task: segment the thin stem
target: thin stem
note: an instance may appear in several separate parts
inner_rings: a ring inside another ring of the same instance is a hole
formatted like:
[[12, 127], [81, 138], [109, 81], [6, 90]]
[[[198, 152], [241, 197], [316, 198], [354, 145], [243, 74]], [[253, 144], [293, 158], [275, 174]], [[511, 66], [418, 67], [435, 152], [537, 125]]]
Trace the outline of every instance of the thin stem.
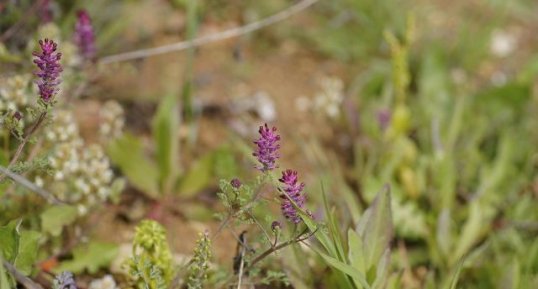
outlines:
[[293, 15], [302, 11], [320, 0], [303, 0], [273, 15], [259, 21], [248, 24], [247, 25], [231, 29], [186, 41], [179, 42], [158, 47], [138, 50], [104, 57], [99, 61], [103, 64], [106, 64], [131, 60], [144, 58], [183, 50], [226, 39], [240, 36], [255, 31], [286, 19]]
[[264, 235], [267, 239], [270, 244], [272, 243], [271, 240], [271, 238], [267, 232], [259, 222], [253, 215], [252, 213], [248, 213], [248, 214], [252, 220], [253, 220], [263, 233]]
[[[242, 243], [241, 248], [241, 254], [240, 252], [241, 257], [240, 257], [241, 259], [239, 271], [238, 276], [238, 284], [237, 289], [241, 289], [241, 284], [244, 271], [244, 265], [245, 249], [246, 249], [244, 245]], [[246, 244], [246, 240], [242, 240], [244, 241], [242, 242]]]
[[308, 234], [308, 235], [302, 238], [300, 238], [304, 233], [305, 232], [302, 233], [297, 237], [293, 239], [287, 241], [276, 246], [272, 247], [268, 249], [253, 260], [245, 270], [245, 272], [247, 272], [254, 267], [255, 263], [256, 264], [271, 254], [292, 244], [300, 242], [306, 240], [312, 236], [317, 232], [317, 229]]
[[[22, 153], [24, 148], [31, 138], [32, 136], [37, 130], [41, 125], [46, 118], [47, 114], [46, 110], [39, 115], [38, 119], [31, 128], [27, 135], [25, 137], [22, 141], [17, 148], [17, 149], [7, 168], [10, 169], [17, 162], [20, 157]], [[4, 180], [6, 176], [5, 172], [4, 175], [0, 176], [0, 182]]]
[[59, 200], [52, 194], [41, 188], [35, 184], [24, 177], [15, 173], [11, 171], [7, 168], [0, 166], [0, 172], [22, 186], [35, 193], [48, 201], [53, 204], [58, 205], [64, 203]]
[[22, 284], [25, 288], [30, 289], [43, 289], [43, 287], [29, 278], [25, 276], [20, 272], [10, 263], [4, 260], [3, 261], [3, 265], [6, 269], [15, 279], [18, 283]]

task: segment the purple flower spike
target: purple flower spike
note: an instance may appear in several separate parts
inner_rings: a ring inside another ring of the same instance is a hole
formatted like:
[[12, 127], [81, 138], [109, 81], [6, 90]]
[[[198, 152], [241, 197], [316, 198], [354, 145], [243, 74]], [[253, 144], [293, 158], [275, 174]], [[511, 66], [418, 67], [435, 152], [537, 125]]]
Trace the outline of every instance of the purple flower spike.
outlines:
[[38, 11], [39, 16], [40, 14], [41, 22], [45, 24], [53, 21], [52, 9], [51, 5], [50, 0], [40, 0]]
[[276, 127], [269, 128], [267, 124], [263, 125], [265, 126], [260, 126], [259, 130], [260, 138], [254, 142], [257, 146], [256, 150], [253, 154], [261, 164], [261, 166], [256, 167], [263, 172], [271, 170], [277, 167], [275, 164], [276, 161], [279, 157], [278, 150], [280, 147], [280, 145], [276, 143], [280, 140], [280, 136], [276, 134]]
[[77, 287], [72, 273], [66, 271], [61, 273], [55, 277], [55, 287], [53, 288], [62, 289], [77, 289]]
[[292, 203], [290, 199], [300, 208], [303, 208], [305, 201], [305, 196], [303, 191], [305, 184], [303, 183], [298, 183], [298, 175], [296, 171], [288, 170], [282, 172], [282, 177], [278, 180], [284, 184], [282, 189], [284, 194], [280, 196], [282, 200], [281, 207], [282, 212], [285, 217], [292, 222], [296, 224], [300, 223], [301, 219]]
[[46, 103], [51, 101], [58, 90], [58, 86], [60, 82], [59, 78], [60, 74], [63, 70], [61, 66], [60, 61], [62, 54], [57, 52], [57, 45], [54, 41], [47, 39], [38, 41], [41, 49], [41, 53], [35, 52], [32, 54], [37, 58], [33, 60], [39, 69], [35, 74], [35, 75], [40, 78], [37, 82], [41, 99]]
[[74, 41], [78, 47], [81, 55], [86, 59], [92, 59], [95, 55], [96, 50], [95, 45], [95, 40], [93, 28], [91, 22], [91, 18], [86, 10], [79, 10], [77, 13], [77, 22], [75, 28]]

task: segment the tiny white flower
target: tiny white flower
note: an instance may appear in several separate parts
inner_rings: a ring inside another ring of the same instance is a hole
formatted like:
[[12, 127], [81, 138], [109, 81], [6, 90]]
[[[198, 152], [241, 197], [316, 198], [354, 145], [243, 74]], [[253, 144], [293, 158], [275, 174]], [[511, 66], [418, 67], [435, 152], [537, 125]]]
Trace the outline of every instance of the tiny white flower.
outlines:
[[498, 57], [505, 57], [509, 55], [516, 49], [517, 43], [517, 39], [515, 34], [500, 30], [497, 30], [493, 32], [490, 45], [490, 50], [492, 54]]

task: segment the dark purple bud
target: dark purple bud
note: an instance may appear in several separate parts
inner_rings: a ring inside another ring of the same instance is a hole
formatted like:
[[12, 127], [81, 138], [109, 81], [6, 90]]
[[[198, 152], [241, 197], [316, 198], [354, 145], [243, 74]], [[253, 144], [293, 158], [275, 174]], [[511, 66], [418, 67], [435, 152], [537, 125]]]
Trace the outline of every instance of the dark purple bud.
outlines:
[[273, 232], [274, 232], [281, 229], [282, 227], [281, 223], [278, 221], [273, 221], [271, 225], [271, 228]]
[[13, 118], [18, 121], [20, 121], [21, 120], [23, 116], [22, 113], [21, 113], [18, 111], [17, 111], [13, 114]]
[[42, 52], [34, 52], [32, 56], [36, 57], [33, 62], [38, 66], [39, 70], [34, 73], [39, 79], [37, 83], [39, 90], [40, 98], [46, 103], [51, 101], [54, 97], [58, 90], [58, 86], [60, 82], [59, 78], [60, 74], [63, 70], [60, 63], [61, 53], [56, 52], [57, 48], [57, 44], [53, 41], [48, 39], [38, 41]]
[[233, 188], [238, 189], [240, 188], [242, 184], [240, 180], [236, 178], [235, 178], [231, 180], [230, 184], [231, 184]]
[[279, 180], [283, 185], [282, 189], [284, 193], [280, 196], [282, 200], [281, 209], [283, 214], [287, 219], [296, 224], [300, 223], [301, 219], [296, 209], [290, 199], [294, 202], [297, 207], [303, 208], [304, 204], [306, 200], [305, 195], [303, 191], [305, 184], [298, 182], [298, 175], [296, 171], [288, 170], [282, 172], [282, 176]]
[[64, 271], [56, 276], [55, 279], [55, 288], [60, 289], [77, 289], [77, 287], [72, 273], [70, 272]]
[[258, 146], [253, 154], [262, 165], [257, 167], [259, 170], [263, 172], [271, 170], [277, 167], [275, 163], [279, 156], [278, 152], [280, 145], [276, 143], [280, 140], [280, 136], [276, 134], [276, 127], [269, 128], [267, 124], [263, 125], [265, 126], [260, 126], [259, 130], [260, 138], [253, 142]]
[[78, 46], [80, 55], [86, 59], [93, 59], [95, 55], [96, 50], [95, 45], [95, 38], [90, 16], [86, 10], [79, 10], [77, 13], [77, 22], [75, 27], [74, 40], [75, 44]]

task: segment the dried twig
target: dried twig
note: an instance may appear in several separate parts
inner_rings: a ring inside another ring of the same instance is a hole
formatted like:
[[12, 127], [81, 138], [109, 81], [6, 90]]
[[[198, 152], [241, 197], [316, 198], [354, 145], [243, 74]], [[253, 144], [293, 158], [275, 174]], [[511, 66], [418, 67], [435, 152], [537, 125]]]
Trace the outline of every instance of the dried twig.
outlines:
[[57, 205], [64, 203], [59, 200], [53, 195], [42, 188], [41, 188], [21, 175], [17, 174], [2, 166], [0, 166], [0, 172], [11, 179], [15, 182], [21, 185], [31, 191], [37, 194], [51, 203]]
[[245, 263], [244, 261], [246, 248], [245, 243], [246, 245], [246, 240], [245, 233], [243, 233], [242, 232], [240, 242], [241, 240], [240, 249], [240, 264], [238, 276], [238, 284], [237, 289], [241, 289], [241, 284], [244, 271], [244, 267]]
[[4, 260], [3, 265], [7, 270], [15, 279], [18, 283], [22, 284], [25, 288], [30, 289], [43, 289], [43, 287], [29, 278], [25, 276], [20, 272], [10, 263]]
[[286, 19], [293, 15], [302, 11], [320, 0], [304, 0], [292, 6], [273, 15], [259, 21], [235, 28], [212, 34], [187, 41], [183, 41], [175, 43], [152, 48], [144, 49], [113, 55], [103, 57], [99, 62], [103, 64], [106, 64], [144, 58], [157, 55], [175, 52], [226, 39], [240, 36], [255, 31]]

